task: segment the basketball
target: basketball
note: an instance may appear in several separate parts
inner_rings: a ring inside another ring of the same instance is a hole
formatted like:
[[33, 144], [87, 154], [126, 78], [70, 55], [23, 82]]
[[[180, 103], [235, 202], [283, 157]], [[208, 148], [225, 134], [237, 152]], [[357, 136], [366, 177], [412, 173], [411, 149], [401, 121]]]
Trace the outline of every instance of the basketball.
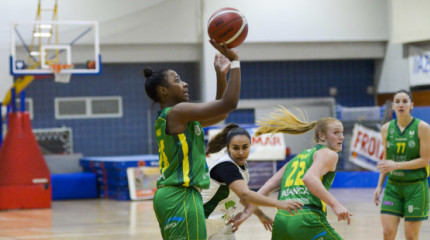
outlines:
[[95, 63], [95, 61], [93, 61], [89, 60], [88, 62], [87, 60], [87, 69], [95, 69], [96, 68]]
[[217, 11], [210, 16], [208, 23], [208, 32], [210, 39], [214, 39], [216, 43], [221, 43], [225, 41], [229, 48], [233, 48], [239, 46], [245, 39], [247, 35], [248, 31], [248, 25], [247, 21], [245, 17], [239, 10], [232, 8], [222, 8]]

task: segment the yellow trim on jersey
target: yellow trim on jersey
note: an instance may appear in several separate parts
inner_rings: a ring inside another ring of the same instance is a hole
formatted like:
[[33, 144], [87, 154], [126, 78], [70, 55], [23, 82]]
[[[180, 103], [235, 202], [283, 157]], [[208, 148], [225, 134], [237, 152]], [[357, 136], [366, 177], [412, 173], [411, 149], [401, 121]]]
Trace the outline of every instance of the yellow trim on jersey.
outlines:
[[168, 168], [169, 164], [169, 162], [166, 155], [164, 151], [165, 146], [164, 144], [164, 140], [160, 140], [159, 153], [160, 158], [159, 161], [159, 167], [161, 171], [161, 173], [164, 173], [167, 168]]
[[322, 210], [325, 214], [326, 210], [326, 203], [322, 200], [321, 199], [322, 206]]
[[185, 199], [186, 199], [187, 191], [186, 187], [185, 189], [184, 187], [184, 192], [185, 192], [183, 200], [184, 211], [185, 215], [185, 220], [187, 228], [187, 234], [189, 240], [190, 238], [190, 232], [188, 223], [188, 219]]
[[[423, 195], [426, 197], [423, 198], [423, 202], [422, 209], [425, 209], [425, 201], [427, 196], [428, 198], [428, 194]], [[425, 193], [425, 189], [426, 185], [425, 187], [426, 184], [423, 183], [425, 182], [421, 183], [422, 187], [422, 193]], [[424, 216], [422, 217], [426, 217], [425, 215], [429, 212], [424, 212]], [[428, 171], [428, 164], [426, 168], [427, 168]]]
[[[326, 203], [322, 200], [320, 199], [322, 206], [322, 210], [325, 214], [326, 210]], [[320, 181], [321, 179], [321, 183], [322, 181], [324, 176], [321, 176]]]
[[183, 156], [183, 161], [182, 159], [183, 167], [183, 179], [184, 183], [183, 186], [188, 187], [190, 182], [189, 175], [189, 170], [190, 172], [189, 165], [189, 160], [188, 156], [189, 150], [188, 143], [187, 143], [185, 134], [181, 133], [183, 134], [179, 134], [178, 137], [180, 141], [182, 146]]
[[[199, 237], [199, 214], [196, 214], [197, 230], [197, 237]], [[194, 194], [194, 190], [192, 193], [195, 209], [196, 213], [198, 213], [199, 212], [196, 202]]]
[[428, 179], [429, 175], [429, 166], [428, 164], [425, 168], [426, 172], [426, 176]]
[[[168, 167], [169, 166], [169, 162], [167, 157], [164, 151], [165, 146], [164, 141], [165, 140], [161, 139], [158, 148], [159, 146], [159, 165], [160, 173], [163, 174]], [[156, 129], [156, 136], [158, 137], [162, 135], [161, 129]], [[160, 120], [165, 122], [166, 124], [166, 120], [163, 118], [159, 117], [156, 121]]]

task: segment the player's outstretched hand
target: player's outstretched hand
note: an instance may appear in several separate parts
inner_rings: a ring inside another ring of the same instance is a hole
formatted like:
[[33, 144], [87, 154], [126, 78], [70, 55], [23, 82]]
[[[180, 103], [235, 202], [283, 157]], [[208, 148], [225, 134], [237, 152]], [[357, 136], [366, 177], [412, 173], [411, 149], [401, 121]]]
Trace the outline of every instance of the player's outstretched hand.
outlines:
[[354, 215], [348, 211], [345, 207], [340, 204], [339, 204], [333, 208], [334, 213], [337, 215], [338, 219], [338, 221], [341, 221], [346, 220], [348, 225], [350, 225], [351, 219], [350, 217]]
[[378, 186], [375, 190], [374, 193], [374, 197], [373, 195], [375, 205], [378, 206], [380, 202], [380, 195], [382, 191], [382, 187]]
[[221, 44], [220, 44], [216, 42], [212, 39], [208, 41], [212, 44], [212, 46], [215, 48], [223, 55], [229, 59], [230, 61], [239, 60], [238, 52], [236, 51], [234, 51], [228, 48], [226, 43], [224, 42]]
[[233, 228], [233, 232], [236, 232], [241, 224], [251, 216], [243, 212], [240, 212], [234, 216], [228, 223], [228, 224], [232, 224]]
[[258, 216], [258, 217], [261, 223], [262, 223], [266, 230], [272, 232], [273, 224], [273, 219], [264, 214], [260, 216]]
[[391, 172], [397, 169], [397, 163], [392, 160], [382, 160], [384, 161], [380, 161], [377, 165], [377, 167], [381, 174], [385, 174], [386, 173]]

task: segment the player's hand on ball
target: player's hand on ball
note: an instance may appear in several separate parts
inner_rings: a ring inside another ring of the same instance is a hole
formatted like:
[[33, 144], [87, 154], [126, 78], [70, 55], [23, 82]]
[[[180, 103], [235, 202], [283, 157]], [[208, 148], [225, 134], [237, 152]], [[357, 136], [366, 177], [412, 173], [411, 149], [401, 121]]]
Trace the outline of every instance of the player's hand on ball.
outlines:
[[215, 40], [211, 39], [210, 42], [214, 48], [215, 48], [223, 55], [231, 61], [238, 60], [239, 60], [238, 52], [236, 51], [234, 51], [228, 48], [225, 42], [222, 44], [217, 43]]

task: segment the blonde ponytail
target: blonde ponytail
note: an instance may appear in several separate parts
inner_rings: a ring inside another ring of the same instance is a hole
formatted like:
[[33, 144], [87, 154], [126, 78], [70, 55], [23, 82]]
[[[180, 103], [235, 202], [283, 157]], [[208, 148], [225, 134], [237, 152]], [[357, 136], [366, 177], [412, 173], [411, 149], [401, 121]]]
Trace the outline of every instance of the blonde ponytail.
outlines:
[[[307, 132], [315, 127], [317, 122], [315, 121], [308, 123], [301, 120], [296, 116], [284, 107], [280, 105], [275, 111], [271, 113], [269, 118], [265, 118], [260, 121], [256, 121], [259, 127], [255, 133], [256, 137], [257, 136], [268, 133], [283, 133], [297, 135]], [[302, 118], [305, 118], [302, 111]]]

